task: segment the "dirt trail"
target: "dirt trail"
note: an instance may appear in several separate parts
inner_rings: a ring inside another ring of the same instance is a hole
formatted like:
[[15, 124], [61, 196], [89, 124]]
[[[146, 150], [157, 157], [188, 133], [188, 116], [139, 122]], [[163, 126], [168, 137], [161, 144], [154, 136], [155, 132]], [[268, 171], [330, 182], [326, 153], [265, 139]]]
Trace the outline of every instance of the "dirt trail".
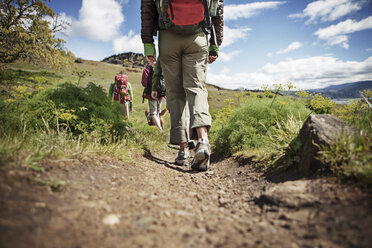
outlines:
[[[270, 182], [263, 174], [255, 171], [249, 161], [239, 161], [233, 158], [213, 163], [210, 170], [205, 173], [194, 173], [188, 168], [174, 166], [171, 162], [176, 155], [176, 150], [171, 148], [158, 154], [147, 151], [145, 157], [134, 157], [132, 164], [108, 158], [86, 158], [81, 160], [43, 161], [47, 172], [41, 174], [41, 178], [48, 176], [50, 181], [57, 178], [67, 183], [60, 191], [53, 191], [42, 185], [27, 180], [29, 176], [19, 169], [0, 167], [0, 247], [213, 247], [369, 247], [372, 243], [372, 193], [355, 187], [340, 185], [329, 179], [296, 180], [279, 183]], [[34, 173], [33, 178], [37, 178], [38, 173]]]

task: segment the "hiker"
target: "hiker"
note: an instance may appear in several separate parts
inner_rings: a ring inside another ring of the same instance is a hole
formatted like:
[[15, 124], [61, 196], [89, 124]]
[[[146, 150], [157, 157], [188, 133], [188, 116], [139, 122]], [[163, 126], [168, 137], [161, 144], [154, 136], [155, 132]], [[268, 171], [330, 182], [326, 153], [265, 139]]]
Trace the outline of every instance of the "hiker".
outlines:
[[114, 80], [110, 85], [108, 96], [113, 98], [113, 100], [117, 101], [123, 105], [124, 111], [124, 117], [129, 120], [129, 113], [133, 113], [133, 94], [131, 85], [129, 81], [128, 82], [128, 77], [124, 71], [120, 71], [118, 75], [116, 75]]
[[[197, 140], [194, 157], [191, 163], [191, 169], [198, 171], [206, 171], [209, 165], [211, 152], [208, 137], [208, 133], [211, 126], [211, 117], [209, 112], [208, 97], [206, 86], [206, 71], [207, 63], [213, 63], [218, 57], [218, 47], [222, 44], [223, 32], [223, 0], [161, 0], [141, 0], [141, 38], [144, 45], [144, 53], [149, 64], [155, 65], [156, 61], [156, 54], [153, 36], [159, 31], [159, 61], [163, 71], [167, 92], [167, 107], [170, 113], [171, 124], [170, 143], [180, 145], [178, 155], [175, 161], [175, 165], [188, 166], [189, 158], [188, 140]], [[152, 90], [152, 97], [157, 98], [157, 92]], [[210, 34], [209, 45], [207, 36], [208, 32]]]
[[[167, 111], [166, 109], [162, 111], [161, 110], [162, 103], [165, 98], [166, 91], [163, 77], [161, 72], [160, 63], [157, 63], [155, 67], [155, 73], [154, 70], [153, 65], [149, 64], [146, 67], [143, 71], [142, 78], [142, 84], [144, 87], [143, 96], [143, 103], [145, 98], [148, 99], [149, 110], [145, 112], [147, 120], [150, 125], [156, 125], [161, 132], [163, 131], [164, 127], [164, 116]], [[151, 95], [152, 90], [157, 91], [157, 99], [152, 98]]]

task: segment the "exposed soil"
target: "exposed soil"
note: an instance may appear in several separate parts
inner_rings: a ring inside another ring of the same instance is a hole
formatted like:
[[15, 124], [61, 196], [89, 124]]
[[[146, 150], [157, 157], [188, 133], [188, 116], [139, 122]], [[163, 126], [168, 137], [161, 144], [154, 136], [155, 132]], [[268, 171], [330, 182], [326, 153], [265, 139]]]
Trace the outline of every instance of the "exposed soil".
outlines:
[[328, 178], [308, 179], [298, 179], [289, 173], [286, 181], [273, 175], [268, 176], [256, 171], [250, 162], [233, 158], [213, 162], [209, 171], [202, 173], [194, 173], [188, 168], [176, 166], [172, 164], [177, 152], [173, 147], [156, 155], [147, 150], [145, 157], [135, 157], [131, 163], [124, 162], [106, 157], [92, 157], [79, 160], [51, 160], [43, 161], [46, 172], [41, 173], [33, 172], [20, 168], [10, 168], [4, 165], [0, 166], [0, 247], [153, 247], [360, 247], [372, 247], [372, 193], [366, 189], [338, 183], [333, 179]]

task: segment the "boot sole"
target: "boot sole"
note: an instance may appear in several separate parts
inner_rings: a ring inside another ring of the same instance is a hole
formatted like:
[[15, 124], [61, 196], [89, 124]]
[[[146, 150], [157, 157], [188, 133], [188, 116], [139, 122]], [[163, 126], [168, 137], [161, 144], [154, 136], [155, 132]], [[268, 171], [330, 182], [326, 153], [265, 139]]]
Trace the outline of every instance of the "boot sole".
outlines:
[[203, 171], [207, 171], [209, 164], [210, 155], [204, 150], [202, 150], [197, 153], [196, 153], [194, 158], [192, 162], [191, 168], [194, 170]]

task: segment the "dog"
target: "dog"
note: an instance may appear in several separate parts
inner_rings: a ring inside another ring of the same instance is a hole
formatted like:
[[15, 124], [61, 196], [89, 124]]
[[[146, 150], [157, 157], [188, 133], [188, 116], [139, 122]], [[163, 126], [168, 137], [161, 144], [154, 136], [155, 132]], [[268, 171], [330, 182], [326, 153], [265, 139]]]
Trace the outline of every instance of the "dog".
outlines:
[[[159, 115], [161, 127], [164, 131], [164, 117], [168, 110], [167, 109], [163, 109], [160, 113]], [[149, 111], [147, 108], [145, 111], [145, 115], [147, 119], [148, 123], [150, 126], [155, 125], [155, 124], [149, 113]]]

